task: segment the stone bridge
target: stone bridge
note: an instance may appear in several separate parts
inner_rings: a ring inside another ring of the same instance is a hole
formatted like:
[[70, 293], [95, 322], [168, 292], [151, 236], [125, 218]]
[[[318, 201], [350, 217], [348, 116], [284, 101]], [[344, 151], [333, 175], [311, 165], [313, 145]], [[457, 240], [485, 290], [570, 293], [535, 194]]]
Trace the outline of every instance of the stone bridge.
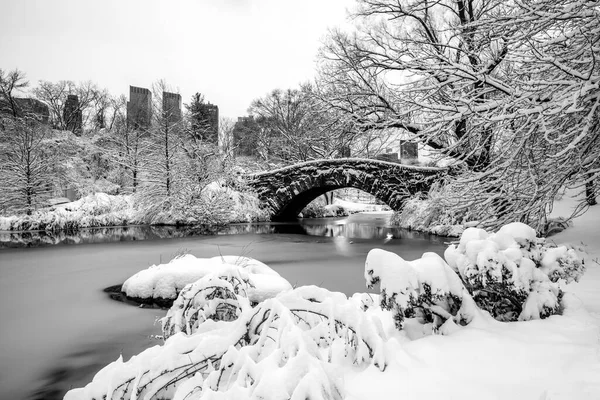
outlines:
[[248, 184], [257, 191], [259, 198], [270, 208], [273, 221], [285, 221], [294, 220], [306, 205], [319, 196], [332, 190], [344, 188], [355, 188], [371, 194], [397, 212], [401, 210], [406, 200], [415, 194], [428, 192], [432, 184], [448, 173], [448, 169], [411, 166], [377, 160], [347, 158], [310, 161], [270, 171], [246, 176]]

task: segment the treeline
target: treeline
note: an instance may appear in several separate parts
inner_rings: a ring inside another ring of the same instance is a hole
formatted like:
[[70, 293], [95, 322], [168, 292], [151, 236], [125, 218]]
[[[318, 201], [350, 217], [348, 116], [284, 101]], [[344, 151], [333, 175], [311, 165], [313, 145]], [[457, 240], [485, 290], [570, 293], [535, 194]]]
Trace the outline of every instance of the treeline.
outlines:
[[[124, 95], [116, 97], [88, 82], [79, 84], [66, 81], [55, 83], [41, 81], [38, 86], [30, 88], [23, 73], [17, 70], [8, 72], [0, 71], [0, 214], [31, 213], [45, 204], [50, 197], [60, 197], [72, 192], [78, 197], [97, 192], [112, 194], [138, 194], [138, 200], [151, 204], [153, 212], [179, 206], [186, 201], [190, 202], [207, 183], [227, 176], [228, 161], [227, 154], [219, 154], [217, 138], [207, 133], [214, 128], [201, 112], [205, 100], [201, 94], [194, 95], [182, 116], [175, 116], [173, 107], [165, 107], [162, 96], [170, 90], [164, 81], [159, 81], [153, 87], [150, 124], [142, 127], [127, 116], [127, 100]], [[32, 99], [24, 101], [17, 96], [27, 89]], [[76, 95], [78, 102], [69, 104], [71, 95]], [[232, 124], [222, 124], [223, 129], [231, 129]], [[38, 101], [48, 108], [40, 107]]]

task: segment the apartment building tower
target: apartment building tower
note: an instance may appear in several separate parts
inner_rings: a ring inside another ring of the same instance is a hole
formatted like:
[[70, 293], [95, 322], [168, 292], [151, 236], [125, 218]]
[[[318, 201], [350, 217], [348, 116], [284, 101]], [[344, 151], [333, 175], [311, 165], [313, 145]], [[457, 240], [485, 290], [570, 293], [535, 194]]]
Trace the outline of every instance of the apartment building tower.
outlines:
[[152, 94], [150, 90], [145, 88], [130, 86], [130, 99], [127, 103], [127, 118], [128, 126], [133, 129], [147, 129], [151, 126], [152, 108]]

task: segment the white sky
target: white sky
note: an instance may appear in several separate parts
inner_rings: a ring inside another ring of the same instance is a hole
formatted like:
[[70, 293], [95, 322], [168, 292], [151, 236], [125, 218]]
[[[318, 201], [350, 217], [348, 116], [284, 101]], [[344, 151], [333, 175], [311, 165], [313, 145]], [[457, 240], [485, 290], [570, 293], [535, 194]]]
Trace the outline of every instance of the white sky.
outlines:
[[195, 92], [202, 92], [208, 101], [219, 106], [221, 116], [235, 117], [245, 115], [250, 102], [276, 88], [290, 88], [313, 78], [317, 51], [329, 28], [344, 25], [348, 10], [354, 7], [354, 0], [41, 0], [0, 0], [0, 68], [7, 70], [17, 68], [25, 72], [32, 85], [43, 79], [55, 82], [59, 80], [92, 81], [114, 94], [128, 94], [130, 85], [150, 88], [153, 82], [162, 78], [182, 95], [185, 104]]

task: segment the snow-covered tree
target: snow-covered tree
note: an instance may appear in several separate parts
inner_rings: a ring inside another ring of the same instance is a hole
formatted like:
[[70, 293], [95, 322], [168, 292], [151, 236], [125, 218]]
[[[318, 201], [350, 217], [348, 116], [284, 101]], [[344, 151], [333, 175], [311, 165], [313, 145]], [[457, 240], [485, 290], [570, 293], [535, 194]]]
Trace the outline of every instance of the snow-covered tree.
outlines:
[[128, 100], [123, 96], [112, 98], [110, 107], [111, 113], [107, 122], [106, 139], [109, 143], [108, 150], [115, 165], [113, 169], [118, 175], [118, 181], [123, 191], [128, 192], [135, 193], [138, 189], [142, 180], [142, 175], [147, 165], [150, 143], [149, 133], [145, 128], [136, 126], [128, 122], [126, 105]]
[[256, 146], [258, 155], [267, 160], [272, 159], [289, 163], [300, 162], [313, 159], [332, 158], [340, 155], [340, 149], [345, 146], [349, 147], [349, 143], [352, 139], [346, 130], [342, 119], [332, 110], [325, 107], [314, 94], [314, 87], [309, 84], [304, 84], [299, 89], [275, 90], [263, 97], [255, 99], [249, 108], [249, 112], [255, 117], [247, 123], [244, 139], [251, 142]]
[[153, 84], [153, 122], [150, 130], [148, 162], [144, 178], [144, 192], [143, 197], [153, 202], [170, 201], [172, 196], [176, 194], [179, 184], [184, 177], [178, 171], [181, 159], [183, 122], [178, 110], [165, 99], [166, 93], [171, 92], [165, 81], [161, 80]]
[[[93, 125], [97, 125], [98, 119], [98, 111], [102, 109], [108, 94], [105, 90], [100, 89], [97, 85], [89, 81], [77, 83], [70, 81], [61, 80], [55, 83], [47, 81], [40, 81], [37, 87], [33, 88], [33, 94], [48, 106], [50, 111], [50, 118], [53, 125], [56, 129], [63, 130], [74, 130], [79, 136], [82, 132], [78, 126], [81, 122], [82, 128], [89, 122]], [[66, 110], [69, 95], [76, 95], [78, 101], [76, 107], [71, 110]], [[81, 117], [81, 121], [77, 120]]]
[[0, 120], [0, 209], [15, 212], [24, 212], [29, 215], [35, 210], [43, 205], [45, 201], [53, 195], [53, 178], [52, 169], [54, 162], [44, 143], [49, 134], [49, 129], [32, 118], [25, 118], [11, 117]]
[[566, 184], [587, 184], [588, 198], [592, 201], [596, 190], [595, 181], [598, 170], [598, 83], [600, 72], [597, 62], [600, 12], [595, 1], [571, 0], [567, 1], [545, 0], [534, 3], [496, 0], [484, 2], [470, 0], [425, 2], [410, 0], [361, 0], [355, 13], [357, 30], [353, 33], [333, 31], [322, 52], [319, 85], [321, 98], [332, 107], [345, 113], [353, 119], [358, 130], [401, 128], [423, 143], [466, 166], [465, 171], [455, 181], [458, 198], [448, 199], [447, 206], [462, 214], [467, 210], [486, 227], [498, 227], [509, 221], [522, 220], [541, 230], [545, 223], [545, 214], [559, 189]]

